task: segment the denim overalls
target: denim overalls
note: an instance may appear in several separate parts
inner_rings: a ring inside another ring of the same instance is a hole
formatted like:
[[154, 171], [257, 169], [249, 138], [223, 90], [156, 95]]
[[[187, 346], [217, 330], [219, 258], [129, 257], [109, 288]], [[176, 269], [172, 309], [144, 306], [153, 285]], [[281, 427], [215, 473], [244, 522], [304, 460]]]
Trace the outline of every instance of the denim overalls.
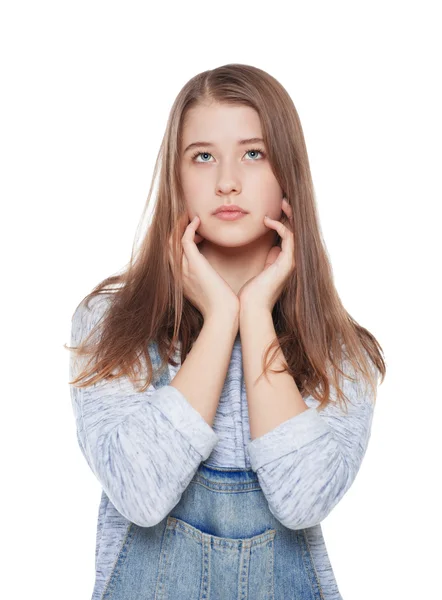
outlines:
[[[102, 597], [105, 600], [324, 600], [304, 530], [291, 530], [282, 525], [271, 513], [254, 470], [214, 466], [207, 462], [202, 462], [178, 503], [162, 521], [153, 527], [141, 527], [131, 522]], [[171, 383], [167, 368], [153, 383], [157, 387]], [[150, 343], [149, 351], [155, 368], [159, 365], [156, 343]]]

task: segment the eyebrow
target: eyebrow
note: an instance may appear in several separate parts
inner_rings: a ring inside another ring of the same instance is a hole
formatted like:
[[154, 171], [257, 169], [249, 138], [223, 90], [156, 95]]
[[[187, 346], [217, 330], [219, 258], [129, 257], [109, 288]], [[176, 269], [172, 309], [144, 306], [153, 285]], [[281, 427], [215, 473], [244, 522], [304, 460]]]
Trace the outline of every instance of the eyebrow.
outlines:
[[[192, 143], [187, 146], [183, 153], [184, 154], [189, 150], [195, 147], [199, 147], [203, 146], [208, 147], [214, 147], [215, 145], [214, 143], [203, 141], [198, 141]], [[246, 145], [253, 143], [260, 143], [258, 142], [264, 143], [264, 139], [257, 137], [239, 140], [238, 139], [237, 145], [241, 146]]]

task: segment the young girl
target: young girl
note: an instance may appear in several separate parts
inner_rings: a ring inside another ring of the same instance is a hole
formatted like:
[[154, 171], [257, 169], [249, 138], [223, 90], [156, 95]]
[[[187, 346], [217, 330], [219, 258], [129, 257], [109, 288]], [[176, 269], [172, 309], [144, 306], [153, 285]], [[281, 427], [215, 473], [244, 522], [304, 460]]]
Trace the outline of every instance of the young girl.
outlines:
[[151, 223], [123, 274], [104, 279], [76, 308], [72, 321], [70, 387], [80, 449], [103, 489], [98, 513], [93, 600], [237, 600], [337, 600], [341, 597], [327, 553], [320, 524], [349, 490], [359, 470], [369, 441], [379, 376], [386, 372], [382, 349], [373, 335], [353, 319], [340, 302], [319, 225], [306, 146], [298, 114], [288, 92], [270, 74], [249, 65], [230, 64], [196, 75], [184, 86], [173, 104], [153, 176], [161, 159], [159, 186]]

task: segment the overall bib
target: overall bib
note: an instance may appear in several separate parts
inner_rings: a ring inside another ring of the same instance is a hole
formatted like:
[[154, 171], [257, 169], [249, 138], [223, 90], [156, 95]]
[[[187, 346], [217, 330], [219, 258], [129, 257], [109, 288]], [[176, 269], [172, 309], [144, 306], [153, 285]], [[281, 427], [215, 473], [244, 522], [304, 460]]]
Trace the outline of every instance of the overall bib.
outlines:
[[[131, 522], [103, 594], [102, 600], [324, 600], [304, 530], [291, 530], [282, 525], [271, 513], [255, 472], [251, 469], [240, 469], [232, 467], [221, 467], [202, 462], [178, 503], [162, 521], [153, 527], [141, 527]], [[154, 383], [155, 387], [169, 384], [170, 378], [167, 369]], [[148, 348], [154, 365], [158, 366], [159, 357], [154, 343]]]

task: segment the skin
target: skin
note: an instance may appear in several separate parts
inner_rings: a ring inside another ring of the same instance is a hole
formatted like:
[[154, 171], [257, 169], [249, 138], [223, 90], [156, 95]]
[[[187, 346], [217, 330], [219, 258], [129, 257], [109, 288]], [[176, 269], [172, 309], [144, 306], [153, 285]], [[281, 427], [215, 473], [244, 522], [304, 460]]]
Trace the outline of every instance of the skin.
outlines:
[[[266, 157], [261, 154], [246, 152], [252, 148], [266, 148], [262, 145], [238, 146], [237, 140], [254, 137], [263, 137], [258, 114], [251, 107], [213, 104], [192, 108], [184, 125], [182, 153], [189, 143], [203, 140], [212, 142], [214, 147], [199, 147], [183, 154], [180, 167], [189, 220], [199, 216], [194, 225], [203, 240], [195, 240], [201, 253], [230, 286], [239, 299], [239, 331], [242, 347], [242, 358], [247, 394], [251, 439], [254, 440], [308, 409], [292, 376], [286, 372], [276, 373], [269, 372], [265, 378], [260, 377], [264, 351], [277, 336], [272, 317], [272, 309], [284, 286], [296, 267], [294, 252], [293, 214], [290, 205], [283, 200], [283, 194]], [[210, 214], [219, 204], [236, 204], [250, 212], [237, 221], [222, 221]], [[280, 346], [273, 367], [277, 370], [284, 366], [285, 358]], [[276, 232], [281, 238], [281, 247], [275, 245]], [[197, 151], [205, 153], [192, 160], [192, 154]], [[267, 214], [271, 220], [264, 219]]]
[[[263, 136], [258, 112], [247, 106], [236, 106], [212, 102], [197, 106], [188, 111], [184, 125], [181, 152], [180, 172], [189, 219], [197, 215], [201, 219], [197, 232], [203, 239], [198, 244], [198, 249], [237, 295], [245, 284], [265, 269], [269, 254], [276, 241], [276, 227], [264, 224], [265, 215], [278, 222], [284, 214], [282, 202], [283, 192], [272, 171], [263, 142], [255, 142], [245, 145], [238, 145], [238, 140]], [[236, 204], [250, 212], [238, 221], [222, 221], [210, 213], [221, 204]], [[213, 146], [201, 145], [184, 152], [188, 145], [201, 140], [213, 143]], [[264, 152], [253, 152], [257, 148]], [[198, 151], [197, 157], [192, 157]]]

